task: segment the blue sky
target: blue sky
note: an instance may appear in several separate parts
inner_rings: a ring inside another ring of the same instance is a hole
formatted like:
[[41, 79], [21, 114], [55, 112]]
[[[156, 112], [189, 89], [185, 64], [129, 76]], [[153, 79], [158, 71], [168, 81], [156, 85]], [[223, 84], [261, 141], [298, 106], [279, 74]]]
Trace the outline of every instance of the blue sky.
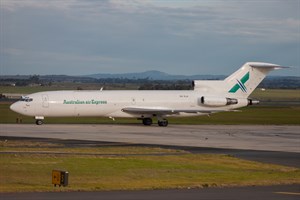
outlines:
[[54, 74], [83, 75], [97, 73], [119, 73], [142, 72], [148, 70], [157, 70], [172, 74], [181, 74], [185, 75], [202, 74], [227, 75], [234, 71], [247, 61], [257, 61], [268, 62], [288, 66], [295, 66], [295, 68], [272, 73], [272, 75], [293, 75], [300, 76], [300, 0], [242, 0], [236, 1], [194, 0], [68, 0], [0, 0], [0, 75], [33, 74]]

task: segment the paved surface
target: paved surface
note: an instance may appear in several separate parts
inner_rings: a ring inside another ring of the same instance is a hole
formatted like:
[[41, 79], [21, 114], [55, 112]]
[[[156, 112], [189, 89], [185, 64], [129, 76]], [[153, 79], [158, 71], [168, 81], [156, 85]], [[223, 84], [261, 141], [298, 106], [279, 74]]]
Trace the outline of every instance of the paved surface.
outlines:
[[96, 199], [113, 200], [164, 200], [168, 199], [175, 200], [205, 200], [274, 200], [300, 200], [300, 185], [289, 185], [287, 186], [256, 187], [227, 188], [210, 188], [202, 189], [180, 190], [165, 190], [143, 191], [125, 191], [103, 192], [66, 192], [62, 193], [58, 192], [38, 193], [26, 193], [4, 194], [0, 194], [1, 199], [10, 200], [57, 200], [61, 199], [68, 200], [87, 199], [92, 200]]
[[[166, 128], [156, 127], [148, 127], [132, 125], [44, 125], [40, 126], [32, 125], [28, 125], [0, 124], [0, 139], [10, 139], [15, 137], [50, 141], [55, 142], [62, 142], [69, 145], [143, 145], [145, 144], [169, 148], [177, 148], [186, 150], [195, 153], [215, 153], [230, 154], [239, 157], [254, 160], [300, 167], [300, 146], [300, 137], [299, 126], [219, 126], [181, 126], [172, 125]], [[184, 199], [189, 200], [198, 199], [247, 200], [258, 199], [271, 200], [300, 199], [300, 185], [280, 185], [282, 186], [259, 187], [221, 188], [212, 188], [181, 190], [128, 191], [96, 192], [59, 192], [37, 193], [0, 193], [0, 199], [15, 200], [39, 200], [80, 199], [133, 200], [138, 199], [142, 200], [163, 199]]]
[[41, 125], [41, 126], [26, 124], [0, 124], [0, 136], [32, 137], [83, 140], [113, 142], [122, 142], [142, 144], [172, 145], [177, 146], [204, 147], [232, 149], [257, 150], [271, 151], [292, 152], [300, 153], [300, 126], [284, 126], [240, 125], [171, 125], [168, 127], [162, 127], [154, 126], [148, 127], [141, 125], [66, 125]]
[[[121, 146], [145, 146], [179, 150], [184, 150], [191, 153], [196, 154], [224, 154], [248, 160], [251, 160], [266, 163], [276, 164], [294, 167], [300, 168], [300, 153], [289, 152], [271, 151], [244, 150], [236, 149], [225, 149], [219, 148], [199, 147], [180, 146], [162, 145], [138, 144], [115, 142], [89, 141], [85, 140], [75, 140], [40, 138], [20, 137], [0, 136], [0, 141], [11, 140], [27, 140], [41, 142], [45, 142], [55, 144], [61, 144], [67, 147], [101, 147], [114, 146], [112, 147]], [[158, 156], [175, 155], [186, 154], [181, 152], [174, 153], [136, 154], [136, 156]], [[50, 154], [59, 154], [68, 155], [66, 154], [83, 155], [97, 155], [97, 153], [71, 153], [51, 152]], [[27, 151], [23, 152], [18, 151], [18, 154], [49, 154], [48, 152], [31, 152]], [[13, 151], [9, 152], [2, 152], [0, 150], [0, 154], [14, 154], [17, 153]], [[131, 156], [134, 154], [117, 154], [118, 155], [127, 156]], [[116, 155], [116, 154], [100, 154], [106, 156], [112, 156]]]

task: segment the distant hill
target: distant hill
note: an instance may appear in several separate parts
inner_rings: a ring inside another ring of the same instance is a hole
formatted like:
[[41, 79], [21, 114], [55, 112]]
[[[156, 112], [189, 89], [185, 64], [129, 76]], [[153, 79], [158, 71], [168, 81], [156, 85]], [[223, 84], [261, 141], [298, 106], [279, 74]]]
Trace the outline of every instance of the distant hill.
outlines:
[[133, 73], [113, 74], [101, 74], [103, 73], [87, 75], [85, 77], [100, 79], [114, 78], [114, 79], [118, 78], [119, 79], [141, 79], [160, 80], [191, 80], [212, 79], [216, 80], [220, 79], [224, 79], [226, 77], [223, 75], [193, 75], [189, 76], [185, 75], [171, 75], [167, 73], [161, 72], [162, 71], [150, 70], [152, 71], [148, 71], [137, 73]]
[[[82, 76], [55, 75], [41, 75], [43, 76], [35, 75], [30, 76], [28, 75], [22, 75], [0, 76], [0, 85], [14, 85], [21, 86], [31, 84], [33, 83], [38, 84], [44, 84], [46, 85], [53, 82], [66, 82], [89, 83], [113, 84], [118, 83], [133, 83], [141, 85], [146, 84], [187, 84], [192, 83], [192, 80], [222, 80], [227, 76], [221, 75], [193, 75], [189, 76], [185, 75], [172, 75], [162, 72], [153, 70], [139, 73], [110, 74], [94, 74]], [[300, 89], [300, 76], [267, 76], [259, 86], [259, 87], [264, 88], [279, 88]]]
[[0, 76], [0, 81], [14, 81], [30, 79], [32, 76], [36, 76], [42, 81], [62, 82], [93, 82], [97, 79], [86, 76], [78, 76], [60, 75], [2, 75], [4, 76]]

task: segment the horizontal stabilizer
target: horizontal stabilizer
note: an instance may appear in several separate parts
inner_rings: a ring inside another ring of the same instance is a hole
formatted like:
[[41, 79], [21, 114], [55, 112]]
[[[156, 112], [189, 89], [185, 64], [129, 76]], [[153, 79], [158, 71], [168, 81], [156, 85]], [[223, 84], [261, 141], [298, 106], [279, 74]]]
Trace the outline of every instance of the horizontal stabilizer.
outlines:
[[253, 62], [249, 62], [248, 65], [255, 68], [270, 68], [275, 70], [280, 69], [289, 68], [291, 67], [277, 65], [275, 64], [267, 63]]

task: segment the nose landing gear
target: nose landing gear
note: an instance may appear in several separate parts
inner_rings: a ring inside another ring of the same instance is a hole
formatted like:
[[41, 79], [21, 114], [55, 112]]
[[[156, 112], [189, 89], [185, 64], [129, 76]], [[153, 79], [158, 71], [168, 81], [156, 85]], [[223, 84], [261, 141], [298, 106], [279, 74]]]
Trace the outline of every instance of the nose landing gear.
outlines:
[[42, 116], [37, 116], [35, 117], [36, 121], [36, 125], [42, 125], [43, 123], [44, 117]]
[[42, 125], [43, 124], [43, 120], [38, 119], [37, 121], [36, 119], [36, 125]]

